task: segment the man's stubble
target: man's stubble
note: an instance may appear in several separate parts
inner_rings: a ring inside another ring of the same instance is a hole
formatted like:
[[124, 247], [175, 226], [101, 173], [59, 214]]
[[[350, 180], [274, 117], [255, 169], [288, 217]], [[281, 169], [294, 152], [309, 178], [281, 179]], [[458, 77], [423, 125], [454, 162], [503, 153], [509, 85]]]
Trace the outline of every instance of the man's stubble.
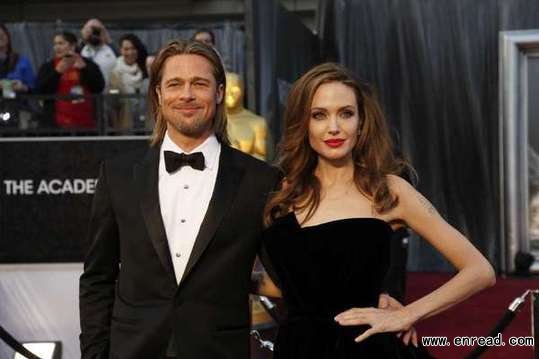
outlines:
[[183, 135], [187, 137], [194, 138], [198, 138], [206, 134], [212, 128], [213, 124], [213, 120], [207, 122], [203, 117], [199, 116], [196, 117], [191, 120], [182, 119], [180, 115], [175, 118], [165, 118], [166, 123], [167, 121], [167, 126], [171, 126], [178, 132]]

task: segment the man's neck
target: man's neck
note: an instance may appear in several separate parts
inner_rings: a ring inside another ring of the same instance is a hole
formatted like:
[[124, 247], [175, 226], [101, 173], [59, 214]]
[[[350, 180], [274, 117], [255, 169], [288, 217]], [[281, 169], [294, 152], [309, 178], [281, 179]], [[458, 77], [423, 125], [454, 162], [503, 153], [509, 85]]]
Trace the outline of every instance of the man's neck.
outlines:
[[190, 153], [194, 149], [200, 145], [205, 141], [213, 134], [212, 130], [207, 131], [207, 132], [200, 136], [194, 137], [187, 136], [174, 129], [172, 130], [168, 128], [167, 132], [170, 139], [181, 149], [186, 153]]

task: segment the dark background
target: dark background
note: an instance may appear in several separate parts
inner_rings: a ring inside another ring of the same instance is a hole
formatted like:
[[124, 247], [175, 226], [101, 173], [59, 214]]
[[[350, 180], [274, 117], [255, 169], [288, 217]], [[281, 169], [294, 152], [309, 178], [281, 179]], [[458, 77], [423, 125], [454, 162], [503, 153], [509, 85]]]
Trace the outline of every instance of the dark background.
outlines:
[[97, 178], [101, 161], [117, 154], [147, 145], [148, 140], [142, 138], [134, 140], [87, 140], [81, 139], [37, 141], [0, 141], [0, 263], [63, 262], [81, 262], [84, 258], [84, 245], [90, 210], [92, 196], [87, 194], [48, 195], [44, 194], [24, 195], [6, 195], [3, 180], [8, 179], [34, 179], [34, 194], [41, 180], [87, 178]]
[[[326, 23], [335, 26], [320, 29], [319, 34], [325, 34], [324, 48], [336, 49], [338, 59], [376, 87], [391, 124], [399, 134], [403, 151], [409, 158], [419, 174], [418, 188], [435, 206], [446, 220], [465, 234], [489, 259], [498, 268], [500, 263], [499, 145], [498, 141], [499, 121], [498, 37], [500, 31], [534, 29], [539, 29], [539, 0], [455, 0], [447, 1], [425, 0], [340, 0], [336, 1], [323, 1]], [[451, 270], [451, 266], [425, 241], [411, 240], [409, 266], [410, 270]]]

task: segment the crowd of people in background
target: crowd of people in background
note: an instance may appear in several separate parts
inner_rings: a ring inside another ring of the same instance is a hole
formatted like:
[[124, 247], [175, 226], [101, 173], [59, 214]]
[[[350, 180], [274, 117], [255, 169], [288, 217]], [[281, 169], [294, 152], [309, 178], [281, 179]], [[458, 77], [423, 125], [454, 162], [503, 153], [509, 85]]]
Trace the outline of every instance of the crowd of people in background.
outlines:
[[[0, 23], [0, 90], [3, 98], [15, 98], [19, 94], [50, 95], [42, 100], [42, 109], [38, 117], [38, 128], [81, 129], [95, 129], [97, 125], [95, 95], [104, 94], [118, 95], [116, 99], [106, 101], [101, 109], [106, 115], [108, 126], [119, 131], [127, 131], [135, 129], [151, 130], [152, 122], [147, 113], [145, 97], [149, 80], [148, 75], [154, 56], [148, 53], [145, 45], [135, 34], [129, 33], [121, 36], [116, 48], [105, 25], [99, 19], [89, 19], [82, 28], [78, 39], [75, 34], [65, 31], [56, 33], [52, 39], [53, 57], [40, 65], [36, 75], [28, 58], [13, 49], [9, 31], [6, 26]], [[193, 35], [191, 39], [215, 46], [215, 36], [210, 29], [199, 29]]]

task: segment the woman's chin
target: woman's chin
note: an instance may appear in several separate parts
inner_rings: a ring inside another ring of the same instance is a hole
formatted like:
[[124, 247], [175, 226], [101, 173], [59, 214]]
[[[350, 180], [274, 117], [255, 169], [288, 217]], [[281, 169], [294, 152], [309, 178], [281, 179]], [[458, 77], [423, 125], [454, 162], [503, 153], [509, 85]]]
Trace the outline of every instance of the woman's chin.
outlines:
[[352, 159], [351, 152], [328, 152], [330, 153], [319, 154], [319, 156], [325, 160], [327, 162], [337, 165], [342, 165], [352, 161]]

